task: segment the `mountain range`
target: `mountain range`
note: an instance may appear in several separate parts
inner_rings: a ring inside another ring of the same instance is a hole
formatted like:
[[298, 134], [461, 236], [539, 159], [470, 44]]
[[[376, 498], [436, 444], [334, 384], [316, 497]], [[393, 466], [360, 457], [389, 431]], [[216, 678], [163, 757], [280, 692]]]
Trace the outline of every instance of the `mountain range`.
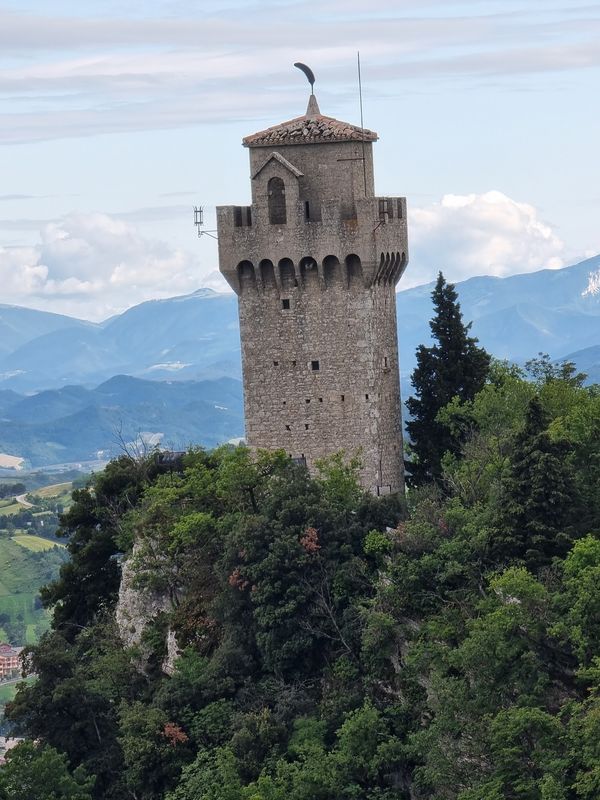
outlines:
[[[130, 439], [142, 430], [183, 447], [193, 441], [209, 446], [243, 433], [239, 333], [236, 296], [202, 289], [190, 295], [142, 303], [99, 324], [26, 308], [0, 306], [0, 451], [23, 457], [32, 464], [91, 459], [99, 450], [113, 454], [116, 433]], [[516, 275], [507, 278], [477, 277], [456, 284], [464, 319], [473, 321], [472, 331], [492, 355], [521, 363], [543, 351], [555, 359], [569, 358], [593, 380], [600, 380], [600, 255], [567, 268]], [[405, 396], [410, 390], [409, 377], [414, 367], [416, 346], [430, 341], [428, 322], [432, 315], [431, 283], [397, 292], [401, 379]]]
[[0, 392], [0, 451], [20, 456], [32, 467], [82, 461], [105, 460], [122, 452], [124, 448], [158, 444], [173, 449], [184, 449], [193, 444], [212, 447], [243, 434], [243, 415], [241, 385], [238, 380], [226, 377], [204, 381], [152, 381], [119, 374], [91, 390], [79, 385], [47, 390], [27, 396], [11, 392]]

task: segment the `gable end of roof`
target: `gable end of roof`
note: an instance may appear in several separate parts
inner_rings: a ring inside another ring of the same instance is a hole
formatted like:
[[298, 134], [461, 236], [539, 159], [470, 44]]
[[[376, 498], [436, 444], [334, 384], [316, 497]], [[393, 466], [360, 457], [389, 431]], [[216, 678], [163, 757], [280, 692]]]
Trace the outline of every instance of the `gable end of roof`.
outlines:
[[255, 172], [252, 176], [252, 180], [256, 179], [262, 170], [273, 160], [277, 161], [289, 171], [297, 178], [302, 177], [303, 173], [298, 169], [289, 161], [280, 154], [276, 152], [269, 153], [269, 155]]

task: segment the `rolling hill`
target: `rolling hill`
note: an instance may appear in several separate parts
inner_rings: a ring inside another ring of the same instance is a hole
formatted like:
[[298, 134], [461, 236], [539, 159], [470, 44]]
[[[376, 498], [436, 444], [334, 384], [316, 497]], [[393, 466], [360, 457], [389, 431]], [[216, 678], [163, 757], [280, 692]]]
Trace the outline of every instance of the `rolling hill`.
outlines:
[[119, 374], [91, 390], [80, 386], [71, 386], [20, 397], [5, 411], [0, 430], [0, 451], [18, 455], [26, 459], [30, 466], [35, 466], [109, 458], [120, 453], [125, 443], [135, 441], [141, 436], [147, 441], [160, 442], [165, 446], [180, 450], [193, 443], [211, 447], [229, 439], [243, 436], [243, 417], [241, 383], [234, 378], [223, 378], [213, 381], [151, 381]]
[[[11, 328], [0, 349], [0, 452], [21, 456], [35, 466], [107, 457], [118, 452], [119, 439], [134, 440], [142, 431], [169, 446], [184, 447], [193, 442], [209, 446], [243, 435], [239, 333], [236, 296], [202, 289], [190, 295], [142, 303], [100, 324], [14, 307], [0, 306], [0, 326]], [[570, 358], [595, 381], [600, 380], [600, 256], [569, 267], [501, 278], [478, 277], [456, 284], [465, 320], [473, 320], [472, 331], [491, 354], [521, 363], [543, 351], [555, 359]], [[417, 345], [430, 342], [428, 322], [432, 315], [431, 284], [397, 292], [402, 391], [408, 395]]]
[[[201, 380], [241, 376], [236, 296], [202, 289], [190, 295], [142, 303], [98, 325], [26, 309], [1, 307], [0, 323], [11, 324], [16, 334], [3, 340], [0, 352], [0, 415], [12, 399], [1, 391], [31, 392], [80, 384], [91, 388], [119, 373], [151, 380]], [[504, 278], [478, 277], [456, 284], [465, 318], [473, 321], [473, 331], [488, 350], [496, 356], [521, 362], [543, 350], [556, 359], [600, 344], [600, 256], [563, 269], [542, 271]], [[428, 321], [432, 312], [430, 296], [432, 284], [397, 292], [401, 370], [406, 377], [413, 370], [416, 345], [429, 341]]]

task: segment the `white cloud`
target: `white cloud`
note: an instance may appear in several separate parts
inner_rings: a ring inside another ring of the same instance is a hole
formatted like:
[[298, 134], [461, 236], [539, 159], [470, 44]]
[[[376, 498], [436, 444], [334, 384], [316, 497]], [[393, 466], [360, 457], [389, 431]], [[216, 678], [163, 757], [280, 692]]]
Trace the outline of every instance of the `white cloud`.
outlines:
[[[71, 214], [61, 220], [42, 224], [39, 245], [31, 247], [0, 248], [0, 276], [4, 302], [42, 308], [98, 321], [144, 300], [189, 293], [203, 286], [226, 292], [230, 290], [217, 270], [203, 270], [196, 255], [166, 242], [143, 236], [136, 225], [120, 215], [95, 214]], [[440, 202], [411, 210], [409, 222], [410, 264], [402, 282], [402, 288], [429, 282], [441, 269], [451, 282], [485, 274], [501, 277], [546, 268], [559, 268], [565, 264], [565, 247], [550, 224], [542, 220], [534, 206], [517, 201], [498, 191], [490, 191], [483, 194], [445, 195]]]
[[483, 194], [445, 195], [439, 203], [412, 210], [409, 221], [410, 263], [402, 283], [404, 288], [432, 280], [440, 269], [450, 281], [458, 281], [476, 275], [502, 276], [564, 266], [565, 246], [550, 224], [540, 219], [538, 211], [531, 205], [517, 201], [498, 191], [489, 191]]
[[568, 8], [541, 11], [531, 0], [513, 0], [503, 13], [494, 13], [475, 0], [468, 12], [458, 13], [441, 0], [430, 0], [428, 14], [418, 0], [375, 0], [366, 7], [356, 0], [325, 0], [316, 7], [305, 0], [282, 4], [234, 2], [230, 4], [205, 3], [200, 11], [187, 3], [170, 12], [132, 21], [125, 10], [112, 11], [108, 17], [94, 18], [94, 7], [81, 14], [16, 13], [0, 9], [0, 40], [5, 64], [0, 67], [0, 142], [13, 143], [143, 129], [164, 129], [242, 119], [256, 119], [256, 108], [275, 118], [289, 110], [289, 88], [298, 86], [299, 77], [292, 75], [288, 67], [298, 56], [315, 67], [320, 86], [329, 87], [332, 101], [355, 91], [353, 63], [358, 45], [367, 65], [370, 94], [398, 94], [422, 79], [430, 88], [432, 75], [436, 82], [494, 77], [576, 72], [600, 67], [600, 18], [584, 9], [564, 20]]
[[[205, 285], [197, 258], [189, 252], [164, 242], [143, 237], [131, 223], [100, 213], [90, 214], [71, 214], [60, 221], [45, 224], [40, 233], [41, 243], [33, 247], [0, 248], [0, 281], [3, 288], [3, 302], [30, 306], [90, 319], [98, 320], [145, 300], [187, 293]], [[207, 281], [215, 288], [226, 289], [224, 282], [215, 280], [215, 274], [208, 274]]]

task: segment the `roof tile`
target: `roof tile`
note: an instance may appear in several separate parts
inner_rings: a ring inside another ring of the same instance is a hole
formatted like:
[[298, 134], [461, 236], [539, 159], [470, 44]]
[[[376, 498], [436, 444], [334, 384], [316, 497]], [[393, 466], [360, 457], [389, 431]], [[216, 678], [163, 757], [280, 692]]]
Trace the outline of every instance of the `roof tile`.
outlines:
[[310, 102], [306, 114], [263, 130], [243, 138], [243, 145], [247, 147], [317, 143], [325, 141], [375, 141], [378, 137], [375, 132], [320, 114], [315, 100], [314, 104]]

